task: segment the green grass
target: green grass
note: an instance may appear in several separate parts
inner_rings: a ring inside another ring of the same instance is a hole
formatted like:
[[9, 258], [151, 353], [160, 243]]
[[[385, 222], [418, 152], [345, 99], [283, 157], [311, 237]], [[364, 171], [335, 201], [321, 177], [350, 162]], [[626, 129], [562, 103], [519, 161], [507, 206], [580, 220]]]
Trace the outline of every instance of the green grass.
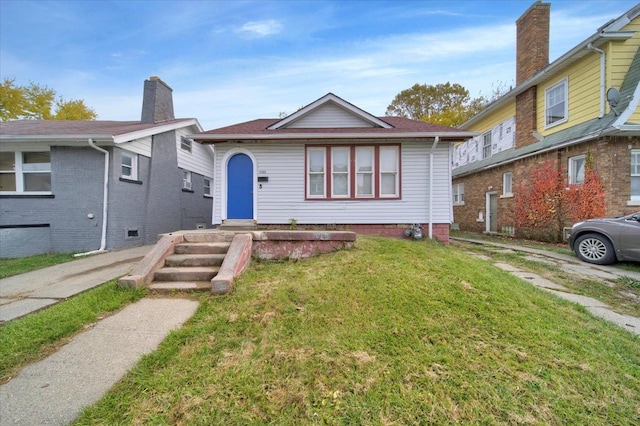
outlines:
[[254, 262], [238, 280], [232, 293], [222, 296], [202, 295], [198, 312], [184, 327], [171, 333], [158, 350], [148, 355], [98, 403], [86, 410], [76, 424], [276, 424], [280, 425], [335, 424], [389, 425], [394, 424], [547, 424], [631, 425], [637, 421], [640, 404], [640, 338], [588, 314], [585, 309], [560, 300], [455, 247], [429, 242], [360, 237], [354, 249], [297, 262], [271, 263]]
[[0, 326], [0, 383], [6, 382], [21, 368], [30, 363], [40, 359], [54, 351], [71, 336], [93, 322], [110, 313], [119, 309], [143, 296], [144, 292], [139, 290], [135, 291], [118, 287], [115, 279], [98, 287], [36, 313], [9, 322]]
[[54, 265], [74, 260], [73, 253], [67, 253], [63, 254], [45, 254], [19, 258], [0, 258], [0, 279]]

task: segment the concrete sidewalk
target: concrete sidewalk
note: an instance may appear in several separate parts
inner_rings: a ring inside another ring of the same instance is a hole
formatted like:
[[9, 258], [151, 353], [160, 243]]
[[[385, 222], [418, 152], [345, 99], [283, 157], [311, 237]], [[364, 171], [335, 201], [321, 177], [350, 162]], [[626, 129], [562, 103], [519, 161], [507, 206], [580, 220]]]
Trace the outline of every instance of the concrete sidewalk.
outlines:
[[[137, 363], [141, 356], [155, 350], [171, 330], [178, 328], [193, 315], [198, 306], [198, 301], [176, 298], [146, 298], [128, 306], [121, 311], [96, 323], [87, 331], [80, 333], [54, 354], [25, 368], [15, 377], [0, 387], [0, 425], [66, 425], [73, 421], [81, 412], [83, 408], [96, 402]], [[4, 321], [15, 319], [127, 274], [153, 246], [146, 246], [110, 252], [77, 259], [70, 262], [0, 280], [0, 318]]]
[[0, 387], [0, 425], [66, 425], [73, 421], [81, 412], [83, 408], [97, 402], [142, 356], [154, 350], [172, 329], [180, 327], [197, 310], [198, 302], [185, 299], [161, 299], [147, 298], [129, 306], [112, 316], [100, 321], [89, 331], [79, 334], [57, 352], [41, 361], [26, 367], [14, 378]]
[[133, 267], [140, 260], [150, 251], [153, 246], [145, 246], [82, 257], [69, 262], [6, 278], [0, 280], [0, 323], [14, 319], [36, 311], [111, 280], [127, 274]]

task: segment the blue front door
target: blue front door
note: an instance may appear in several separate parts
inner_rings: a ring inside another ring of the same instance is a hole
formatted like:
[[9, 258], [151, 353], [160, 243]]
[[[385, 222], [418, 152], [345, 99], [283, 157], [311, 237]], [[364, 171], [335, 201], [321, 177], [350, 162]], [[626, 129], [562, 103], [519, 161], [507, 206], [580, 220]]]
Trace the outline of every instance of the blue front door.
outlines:
[[227, 166], [227, 219], [253, 219], [253, 164], [251, 158], [245, 154], [235, 154], [230, 159]]

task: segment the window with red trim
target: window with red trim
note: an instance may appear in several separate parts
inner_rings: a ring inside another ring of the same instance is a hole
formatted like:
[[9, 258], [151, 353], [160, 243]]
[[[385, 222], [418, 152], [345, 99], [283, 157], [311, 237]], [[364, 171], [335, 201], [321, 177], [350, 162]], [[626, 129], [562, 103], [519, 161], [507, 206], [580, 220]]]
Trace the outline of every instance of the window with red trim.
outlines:
[[400, 145], [370, 145], [365, 146], [347, 145], [320, 146], [315, 145], [306, 147], [306, 199], [363, 199], [400, 198]]

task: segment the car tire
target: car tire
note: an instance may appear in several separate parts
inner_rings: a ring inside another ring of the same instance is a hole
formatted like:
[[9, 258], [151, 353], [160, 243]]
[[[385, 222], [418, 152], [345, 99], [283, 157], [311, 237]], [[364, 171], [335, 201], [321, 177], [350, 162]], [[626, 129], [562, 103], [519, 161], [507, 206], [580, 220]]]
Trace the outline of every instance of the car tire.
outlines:
[[613, 246], [609, 240], [609, 239], [600, 234], [594, 233], [588, 233], [577, 238], [574, 247], [575, 252], [579, 259], [585, 262], [602, 265], [611, 264], [616, 261], [616, 257]]

